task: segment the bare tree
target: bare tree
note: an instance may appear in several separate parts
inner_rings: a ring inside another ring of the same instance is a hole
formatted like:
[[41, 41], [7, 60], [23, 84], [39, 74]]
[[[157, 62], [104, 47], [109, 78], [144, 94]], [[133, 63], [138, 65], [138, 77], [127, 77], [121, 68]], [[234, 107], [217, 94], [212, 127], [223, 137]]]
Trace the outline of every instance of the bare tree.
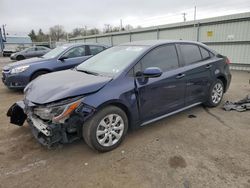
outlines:
[[105, 24], [104, 27], [103, 32], [106, 33], [112, 32], [112, 26], [109, 24]]
[[87, 34], [92, 35], [99, 34], [100, 32], [100, 30], [96, 28], [95, 28], [88, 30]]
[[73, 37], [84, 36], [85, 32], [85, 29], [83, 28], [77, 28], [73, 29], [74, 30], [70, 33], [70, 37]]
[[59, 41], [61, 39], [65, 39], [65, 35], [66, 37], [65, 32], [63, 26], [59, 25], [56, 25], [50, 28], [50, 35], [52, 40]]
[[125, 30], [128, 30], [126, 31], [131, 30], [133, 29], [133, 26], [129, 24], [125, 26]]

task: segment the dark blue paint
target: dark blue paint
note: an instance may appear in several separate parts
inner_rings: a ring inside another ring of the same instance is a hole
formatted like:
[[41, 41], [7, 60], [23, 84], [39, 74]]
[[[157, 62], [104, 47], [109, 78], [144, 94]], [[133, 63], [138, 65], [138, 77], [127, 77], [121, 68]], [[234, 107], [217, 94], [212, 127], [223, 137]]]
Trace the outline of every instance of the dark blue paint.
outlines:
[[[27, 94], [27, 99], [34, 103], [40, 104], [44, 104], [63, 99], [80, 95], [85, 96], [82, 102], [96, 109], [109, 104], [117, 104], [123, 106], [127, 111], [129, 116], [134, 124], [137, 125], [165, 114], [179, 109], [197, 102], [205, 102], [207, 98], [208, 89], [212, 82], [220, 76], [223, 76], [227, 81], [226, 89], [229, 85], [232, 78], [224, 58], [220, 57], [215, 53], [213, 58], [187, 66], [183, 66], [182, 60], [180, 57], [180, 67], [174, 70], [165, 72], [160, 76], [155, 78], [148, 78], [134, 77], [130, 73], [134, 65], [148, 52], [161, 44], [150, 45], [147, 51], [142, 53], [126, 70], [113, 78], [91, 75], [73, 70], [66, 71], [45, 75], [32, 82], [26, 89], [30, 90]], [[159, 73], [159, 69], [152, 68], [149, 73]], [[221, 71], [219, 74], [215, 74], [215, 68]], [[206, 66], [212, 64], [211, 69], [207, 69]], [[204, 47], [202, 44], [198, 43]]]
[[[226, 58], [211, 50], [201, 43], [190, 42], [190, 43], [202, 46], [213, 53], [213, 57], [208, 60], [204, 60], [190, 65], [185, 66], [178, 44], [185, 41], [166, 42], [158, 41], [156, 42], [136, 42], [123, 45], [148, 45], [147, 50], [143, 51], [124, 71], [112, 77], [88, 74], [84, 72], [80, 72], [75, 69], [48, 74], [40, 77], [31, 82], [25, 89], [26, 96], [24, 101], [26, 110], [35, 106], [45, 106], [52, 103], [57, 104], [63, 100], [79, 96], [82, 103], [82, 107], [79, 111], [81, 117], [91, 117], [100, 109], [108, 105], [115, 105], [123, 109], [128, 116], [130, 128], [135, 128], [145, 124], [166, 114], [170, 114], [179, 110], [184, 109], [195, 104], [199, 104], [208, 101], [209, 86], [217, 79], [223, 79], [226, 93], [231, 81], [231, 75], [229, 70], [229, 66], [226, 62]], [[139, 61], [143, 57], [154, 48], [168, 43], [174, 43], [177, 48], [179, 64], [179, 68], [169, 71], [163, 72], [158, 68], [152, 67], [145, 71], [136, 73], [133, 68]], [[52, 123], [51, 126], [54, 129], [59, 129], [66, 136], [65, 129], [58, 128], [61, 126], [71, 126], [70, 122], [74, 120], [75, 116], [70, 116], [67, 122], [59, 126]], [[82, 119], [78, 117], [80, 122], [79, 125], [83, 125], [87, 119]], [[12, 110], [8, 110], [11, 118]], [[12, 120], [19, 122], [17, 117]], [[28, 120], [32, 128], [32, 123]]]

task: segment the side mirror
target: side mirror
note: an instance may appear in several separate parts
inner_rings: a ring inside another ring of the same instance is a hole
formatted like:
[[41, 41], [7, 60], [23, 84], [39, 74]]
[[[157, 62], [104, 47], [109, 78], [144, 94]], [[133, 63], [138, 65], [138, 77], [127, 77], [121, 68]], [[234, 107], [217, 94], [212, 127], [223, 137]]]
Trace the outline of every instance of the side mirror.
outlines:
[[150, 68], [146, 68], [143, 72], [144, 73], [142, 73], [144, 77], [148, 78], [152, 78], [159, 77], [162, 75], [162, 70], [160, 68], [156, 67], [148, 67]]
[[69, 58], [65, 56], [61, 56], [58, 60], [62, 61], [62, 62], [66, 59], [67, 59]]

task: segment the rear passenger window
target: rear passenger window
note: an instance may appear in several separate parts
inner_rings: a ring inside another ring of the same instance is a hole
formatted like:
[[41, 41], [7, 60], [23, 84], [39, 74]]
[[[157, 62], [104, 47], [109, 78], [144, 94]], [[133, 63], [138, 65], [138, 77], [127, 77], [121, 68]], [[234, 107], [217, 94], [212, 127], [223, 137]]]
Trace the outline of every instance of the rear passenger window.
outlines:
[[[166, 45], [164, 46], [158, 47], [155, 49], [154, 49], [144, 56], [140, 63], [141, 63], [141, 67], [142, 71], [149, 67], [159, 67], [163, 72], [177, 68], [178, 68], [178, 58], [176, 50], [175, 45]], [[138, 69], [138, 65], [134, 67]]]
[[186, 65], [189, 65], [197, 62], [202, 60], [201, 54], [198, 46], [197, 45], [187, 44], [181, 44], [180, 46], [182, 54], [183, 57]]
[[205, 59], [209, 59], [210, 57], [209, 51], [208, 51], [202, 47], [200, 47], [200, 49], [203, 61]]
[[100, 46], [89, 46], [90, 51], [91, 55], [95, 55], [104, 50], [104, 48]]

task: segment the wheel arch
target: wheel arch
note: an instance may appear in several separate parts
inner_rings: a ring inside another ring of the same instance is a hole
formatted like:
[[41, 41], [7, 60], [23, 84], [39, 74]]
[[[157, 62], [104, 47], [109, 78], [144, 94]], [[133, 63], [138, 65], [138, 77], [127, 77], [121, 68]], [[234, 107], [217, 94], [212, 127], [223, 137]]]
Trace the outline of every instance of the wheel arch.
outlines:
[[22, 54], [18, 54], [16, 57], [17, 60], [19, 58], [17, 57], [22, 57], [23, 59], [27, 58]]
[[224, 88], [224, 94], [226, 92], [227, 82], [226, 78], [224, 77], [226, 76], [220, 75], [216, 77], [218, 78], [216, 79], [220, 79], [218, 80], [222, 81]]
[[33, 72], [30, 77], [30, 81], [31, 81], [33, 76], [37, 73], [42, 71], [46, 71], [48, 73], [53, 72], [51, 70], [47, 69], [43, 69], [45, 68], [41, 69], [40, 69]]
[[115, 106], [123, 110], [125, 113], [128, 119], [128, 128], [131, 129], [132, 127], [132, 118], [131, 113], [128, 107], [122, 102], [118, 100], [113, 100], [106, 102], [102, 104], [97, 107], [97, 111], [99, 111], [99, 110], [108, 106]]

